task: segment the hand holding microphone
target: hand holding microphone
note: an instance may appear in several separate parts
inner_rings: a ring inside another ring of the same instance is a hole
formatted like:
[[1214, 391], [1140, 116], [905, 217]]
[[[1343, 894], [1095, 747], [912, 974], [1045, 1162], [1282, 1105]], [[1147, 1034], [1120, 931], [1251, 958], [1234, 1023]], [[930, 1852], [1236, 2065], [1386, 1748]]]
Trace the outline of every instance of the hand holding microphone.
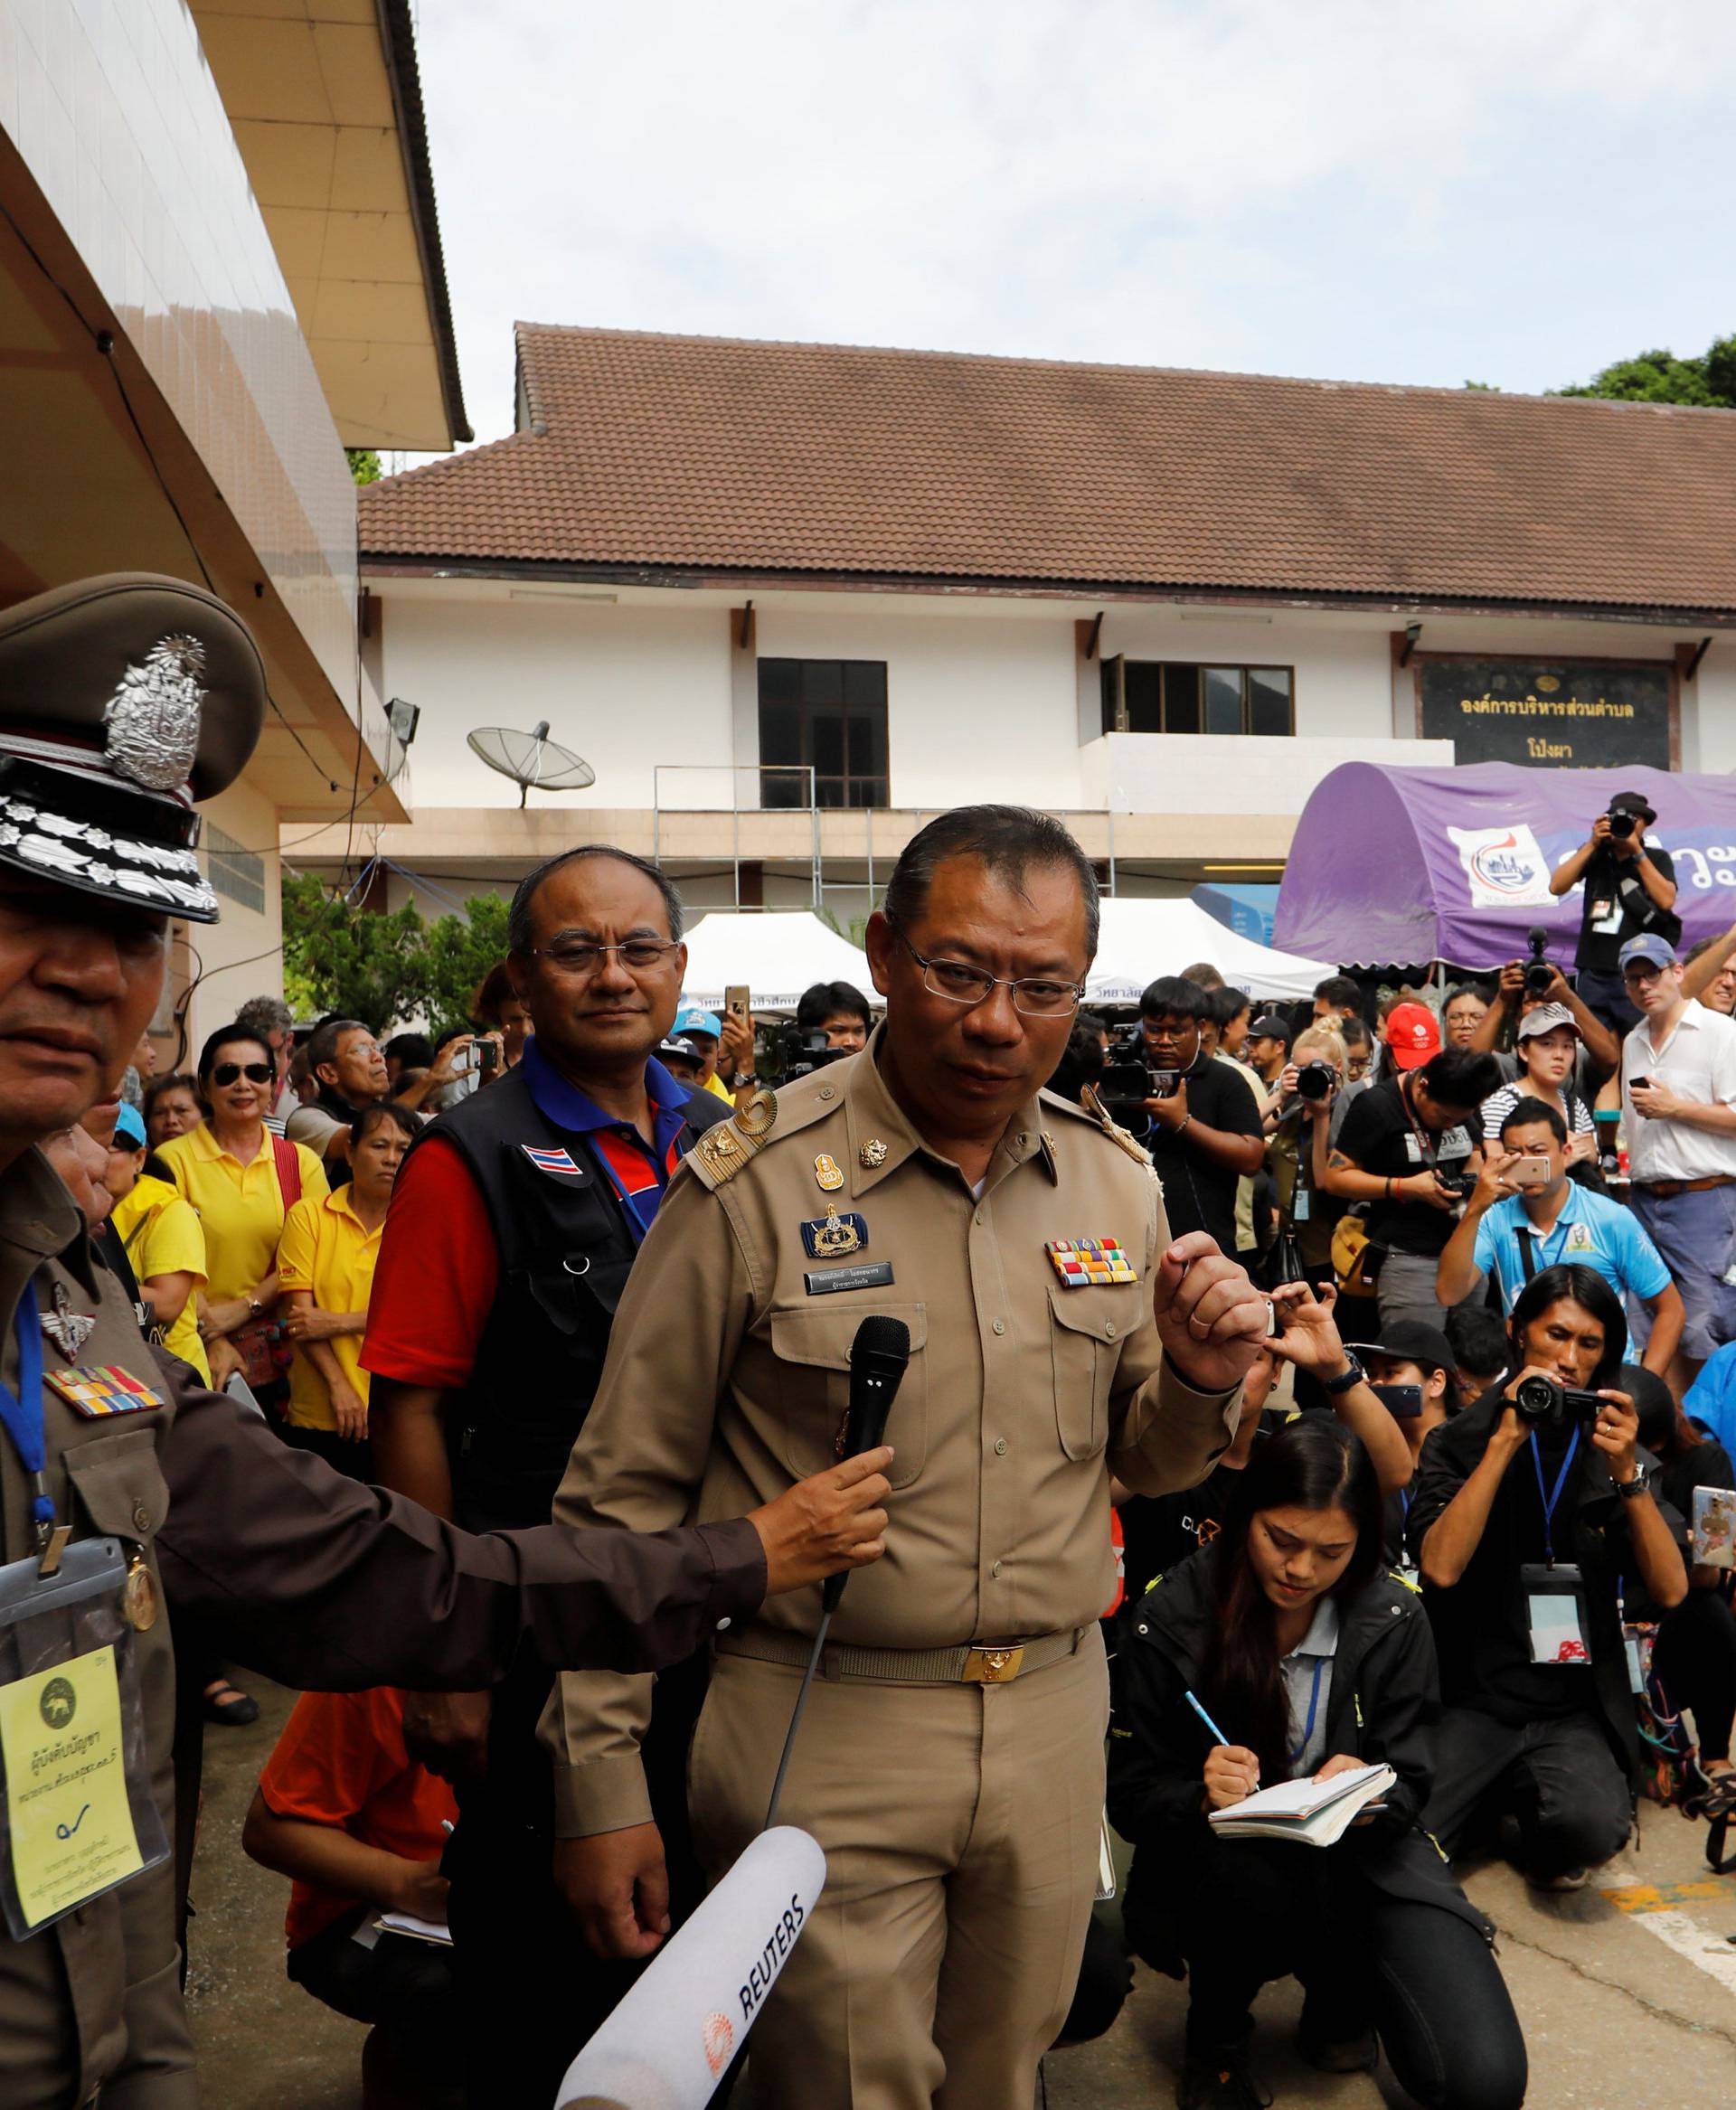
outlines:
[[[889, 1464], [892, 1453], [880, 1446], [888, 1414], [908, 1363], [910, 1345], [908, 1325], [887, 1314], [865, 1317], [854, 1337], [851, 1352], [849, 1402], [842, 1446], [844, 1464], [794, 1488], [780, 1502], [829, 1481], [835, 1495], [845, 1498], [854, 1487], [873, 1487], [881, 1497], [891, 1490], [874, 1463]], [[884, 1543], [873, 1538], [858, 1542], [849, 1555], [815, 1571], [827, 1576], [823, 1590], [822, 1614], [798, 1691], [768, 1807], [766, 1830], [773, 1825], [798, 1728], [832, 1618], [851, 1568], [879, 1557]], [[874, 1529], [884, 1528], [885, 1512], [876, 1509], [862, 1516], [862, 1527], [877, 1519]], [[873, 1474], [872, 1479], [847, 1479], [854, 1470]]]
[[826, 1581], [827, 1590], [841, 1587], [850, 1568], [870, 1564], [884, 1552], [885, 1500], [890, 1489], [885, 1474], [894, 1453], [878, 1445], [799, 1482], [775, 1501], [748, 1514], [764, 1546], [768, 1569], [768, 1597]]

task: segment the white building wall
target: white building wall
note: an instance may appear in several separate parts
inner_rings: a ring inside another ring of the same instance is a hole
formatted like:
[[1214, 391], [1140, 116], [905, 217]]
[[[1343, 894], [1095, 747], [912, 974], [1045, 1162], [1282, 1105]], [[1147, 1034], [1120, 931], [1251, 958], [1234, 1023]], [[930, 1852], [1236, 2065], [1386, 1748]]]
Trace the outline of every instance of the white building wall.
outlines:
[[1071, 618], [1000, 614], [987, 602], [976, 611], [956, 610], [923, 617], [868, 608], [844, 615], [769, 608], [758, 617], [759, 656], [882, 660], [887, 663], [889, 755], [892, 806], [919, 809], [990, 800], [1027, 802], [1060, 811], [1077, 806], [1080, 799], [1080, 753], [1076, 727], [1073, 628]]
[[[595, 603], [542, 596], [525, 598], [394, 596], [383, 583], [382, 692], [414, 702], [421, 710], [407, 801], [417, 806], [517, 806], [518, 788], [479, 761], [465, 744], [468, 730], [491, 724], [525, 730], [546, 719], [552, 739], [579, 753], [597, 773], [595, 791], [561, 795], [563, 805], [649, 808], [654, 803], [654, 771], [657, 763], [706, 765], [721, 772], [706, 798], [669, 796], [668, 804], [725, 804], [731, 740], [727, 611], [722, 608]], [[665, 780], [671, 794], [684, 781]]]

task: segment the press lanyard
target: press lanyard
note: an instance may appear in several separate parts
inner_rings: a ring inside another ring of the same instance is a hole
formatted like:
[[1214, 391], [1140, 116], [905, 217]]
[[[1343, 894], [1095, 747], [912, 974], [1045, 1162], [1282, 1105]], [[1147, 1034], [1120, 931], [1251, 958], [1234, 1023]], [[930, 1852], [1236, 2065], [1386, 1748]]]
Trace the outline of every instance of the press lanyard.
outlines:
[[55, 1519], [54, 1506], [46, 1491], [43, 1475], [46, 1459], [42, 1400], [42, 1352], [40, 1311], [33, 1280], [26, 1279], [19, 1296], [14, 1323], [19, 1360], [19, 1390], [15, 1393], [0, 1380], [0, 1419], [34, 1486], [31, 1510], [40, 1548], [47, 1545], [53, 1533]]
[[1322, 1680], [1328, 1658], [1316, 1657], [1306, 1725], [1300, 1740], [1288, 1753], [1288, 1762], [1292, 1767], [1299, 1761], [1306, 1751], [1314, 1733]]
[[1545, 1556], [1549, 1566], [1554, 1566], [1552, 1530], [1552, 1520], [1576, 1454], [1580, 1431], [1577, 1425], [1572, 1431], [1569, 1446], [1557, 1476], [1552, 1493], [1545, 1494], [1540, 1447], [1535, 1431], [1532, 1433], [1530, 1440], [1540, 1497], [1543, 1509], [1543, 1533]]

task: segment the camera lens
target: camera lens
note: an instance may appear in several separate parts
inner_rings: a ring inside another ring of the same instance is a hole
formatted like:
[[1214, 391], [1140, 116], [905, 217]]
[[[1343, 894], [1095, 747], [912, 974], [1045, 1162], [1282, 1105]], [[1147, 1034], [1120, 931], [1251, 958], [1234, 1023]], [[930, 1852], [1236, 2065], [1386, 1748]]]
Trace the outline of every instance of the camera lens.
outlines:
[[1300, 1097], [1310, 1100], [1322, 1100], [1329, 1095], [1335, 1080], [1334, 1072], [1328, 1063], [1316, 1060], [1302, 1065], [1297, 1074], [1296, 1089]]
[[1532, 1421], [1545, 1421], [1556, 1417], [1560, 1413], [1562, 1396], [1559, 1388], [1546, 1377], [1533, 1375], [1522, 1380], [1515, 1389], [1514, 1404], [1521, 1418]]
[[1609, 833], [1612, 836], [1624, 840], [1632, 836], [1636, 828], [1636, 816], [1627, 812], [1612, 812], [1609, 816]]

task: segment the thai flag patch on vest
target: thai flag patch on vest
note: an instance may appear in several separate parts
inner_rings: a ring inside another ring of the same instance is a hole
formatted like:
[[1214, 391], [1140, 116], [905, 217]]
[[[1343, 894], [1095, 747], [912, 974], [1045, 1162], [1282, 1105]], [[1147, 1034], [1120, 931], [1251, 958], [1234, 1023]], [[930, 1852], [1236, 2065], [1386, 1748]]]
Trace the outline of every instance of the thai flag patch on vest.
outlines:
[[566, 1148], [546, 1148], [522, 1144], [524, 1156], [538, 1169], [546, 1173], [570, 1174], [580, 1177], [580, 1170]]

